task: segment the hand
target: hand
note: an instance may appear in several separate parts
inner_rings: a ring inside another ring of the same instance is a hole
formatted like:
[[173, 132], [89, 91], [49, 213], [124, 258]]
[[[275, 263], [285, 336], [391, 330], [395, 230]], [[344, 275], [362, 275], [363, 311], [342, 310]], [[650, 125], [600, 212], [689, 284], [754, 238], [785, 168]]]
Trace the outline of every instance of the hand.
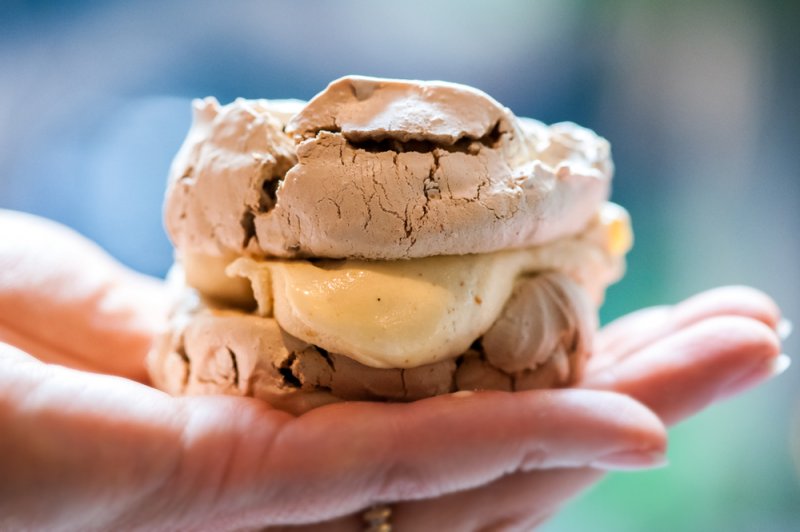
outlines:
[[0, 346], [0, 513], [0, 528], [236, 528], [326, 521], [325, 529], [359, 530], [361, 525], [354, 513], [377, 501], [394, 502], [396, 529], [472, 529], [504, 525], [526, 528], [555, 512], [562, 503], [599, 477], [601, 469], [654, 466], [662, 460], [665, 441], [661, 422], [630, 395], [642, 401], [670, 423], [694, 412], [716, 399], [769, 377], [779, 350], [774, 330], [779, 312], [767, 297], [746, 288], [711, 291], [672, 309], [650, 309], [624, 318], [603, 331], [583, 390], [441, 396], [409, 404], [346, 403], [327, 406], [295, 418], [254, 399], [227, 397], [172, 398], [147, 386], [143, 360], [152, 334], [164, 322], [166, 299], [161, 284], [122, 269], [91, 244], [66, 229], [30, 216], [3, 212], [0, 221], [0, 339], [23, 349]]
[[[743, 391], [779, 373], [789, 364], [784, 354], [779, 356], [779, 341], [775, 333], [780, 317], [779, 311], [773, 302], [762, 293], [746, 287], [726, 287], [705, 292], [672, 307], [656, 307], [639, 311], [619, 319], [601, 330], [582, 387], [593, 390], [609, 390], [628, 395], [648, 406], [668, 425], [674, 424], [717, 401]], [[575, 467], [512, 473], [484, 486], [439, 497], [394, 505], [392, 520], [397, 530], [530, 530], [550, 517], [568, 500], [603, 477], [600, 468]], [[286, 528], [295, 532], [357, 530], [359, 516], [355, 515], [322, 525]]]

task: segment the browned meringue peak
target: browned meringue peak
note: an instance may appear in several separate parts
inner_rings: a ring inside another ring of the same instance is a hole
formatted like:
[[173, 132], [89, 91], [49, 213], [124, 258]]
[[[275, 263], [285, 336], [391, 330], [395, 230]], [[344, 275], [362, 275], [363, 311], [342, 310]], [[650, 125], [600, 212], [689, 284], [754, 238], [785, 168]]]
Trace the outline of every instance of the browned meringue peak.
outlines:
[[285, 121], [302, 107], [303, 103], [295, 100], [279, 100], [275, 101], [238, 99], [222, 107], [214, 97], [193, 101], [193, 123], [189, 133], [171, 166], [164, 208], [165, 226], [176, 248], [230, 260], [246, 250], [256, 253], [260, 252], [251, 240], [254, 233], [253, 221], [255, 212], [271, 209], [274, 205], [274, 190], [286, 172], [296, 161], [294, 144], [283, 132]]
[[359, 76], [347, 76], [334, 81], [308, 103], [304, 109], [287, 124], [286, 132], [302, 139], [312, 138], [321, 131], [340, 132], [350, 142], [393, 140], [402, 141], [428, 141], [450, 146], [463, 139], [476, 140], [511, 131], [514, 127], [512, 113], [482, 91], [463, 85], [439, 81], [426, 81], [387, 79]]
[[596, 309], [583, 289], [563, 273], [548, 272], [518, 280], [511, 295], [498, 318], [483, 336], [481, 342], [486, 360], [494, 367], [508, 373], [513, 373], [528, 369], [535, 369], [551, 359], [565, 380], [569, 373], [569, 356], [576, 352], [588, 353], [591, 349], [593, 333], [597, 326]]

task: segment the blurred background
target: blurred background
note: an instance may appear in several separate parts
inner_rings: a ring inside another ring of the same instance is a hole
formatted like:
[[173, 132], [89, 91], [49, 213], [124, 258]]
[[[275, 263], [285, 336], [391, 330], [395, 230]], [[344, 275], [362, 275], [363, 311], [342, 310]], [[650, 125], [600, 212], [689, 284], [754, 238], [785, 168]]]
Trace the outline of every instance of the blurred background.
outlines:
[[[732, 0], [657, 2], [632, 1], [368, 2], [293, 2], [174, 0], [128, 2], [4, 0], [0, 5], [0, 206], [39, 214], [67, 224], [96, 241], [129, 266], [162, 277], [171, 263], [171, 248], [161, 226], [161, 201], [168, 166], [190, 124], [190, 98], [213, 95], [225, 103], [236, 97], [309, 98], [333, 79], [347, 73], [456, 81], [480, 87], [517, 113], [550, 122], [570, 120], [592, 128], [611, 141], [617, 170], [614, 199], [631, 210], [637, 237], [626, 278], [611, 290], [603, 314], [604, 322], [642, 306], [675, 302], [706, 287], [732, 283], [753, 284], [775, 297], [788, 317], [800, 320], [800, 129], [800, 3]], [[612, 475], [543, 528], [547, 531], [800, 531], [800, 486], [798, 476], [800, 368], [794, 367], [779, 379], [706, 412], [671, 431], [670, 467], [655, 472]], [[784, 344], [790, 356], [800, 352], [799, 333]]]

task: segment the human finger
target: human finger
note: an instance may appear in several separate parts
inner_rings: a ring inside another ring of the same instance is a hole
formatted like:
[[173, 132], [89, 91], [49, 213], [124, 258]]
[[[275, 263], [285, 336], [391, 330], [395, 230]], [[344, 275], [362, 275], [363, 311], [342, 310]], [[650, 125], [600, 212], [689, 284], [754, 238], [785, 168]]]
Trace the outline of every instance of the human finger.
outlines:
[[[389, 505], [390, 515], [388, 519], [395, 530], [478, 530], [529, 531], [544, 522], [559, 510], [564, 503], [574, 498], [582, 491], [602, 477], [603, 471], [589, 468], [564, 468], [510, 474], [488, 485], [457, 492], [434, 498], [411, 501]], [[269, 532], [357, 532], [365, 528], [365, 521], [361, 512], [330, 521], [300, 526], [269, 528]]]
[[749, 384], [760, 382], [775, 372], [780, 350], [780, 344], [776, 332], [761, 321], [751, 318], [726, 316], [706, 319], [661, 339], [617, 363], [598, 371], [588, 372], [582, 385], [594, 389], [612, 390], [630, 395], [651, 408], [668, 425], [704, 408], [716, 399], [725, 397]]
[[563, 505], [601, 477], [603, 472], [595, 469], [585, 468], [568, 468], [543, 471], [516, 473], [502, 478], [488, 486], [448, 495], [437, 499], [416, 501], [400, 505], [393, 512], [393, 522], [399, 530], [478, 530], [529, 531], [541, 524], [557, 512]]
[[591, 372], [614, 363], [675, 332], [709, 318], [724, 316], [748, 317], [761, 322], [773, 329], [777, 329], [781, 321], [780, 310], [772, 299], [761, 291], [745, 286], [726, 286], [702, 292], [676, 305], [647, 308], [622, 317], [606, 326], [597, 334], [595, 352], [599, 355], [590, 359], [587, 370]]
[[0, 469], [4, 473], [0, 485], [0, 529], [44, 529], [55, 528], [78, 529], [109, 526], [120, 513], [146, 499], [146, 495], [168, 477], [181, 452], [180, 423], [171, 398], [146, 386], [120, 378], [81, 372], [45, 364], [31, 356], [5, 344], [0, 344], [0, 448]]
[[162, 283], [124, 268], [93, 243], [68, 228], [41, 218], [17, 212], [0, 210], [0, 231], [4, 235], [0, 242], [0, 340], [16, 345], [44, 361], [121, 375], [138, 380], [145, 380], [144, 358], [155, 330], [165, 322], [167, 303]]
[[[628, 394], [646, 403], [668, 422], [673, 423], [704, 408], [712, 402], [736, 393], [765, 379], [781, 369], [785, 359], [777, 358], [777, 339], [775, 333], [760, 320], [736, 317], [706, 319], [666, 338], [620, 362], [620, 368], [603, 375], [614, 379], [605, 382], [605, 388]], [[480, 529], [529, 530], [557, 511], [559, 506], [599, 479], [602, 473], [596, 470], [583, 468], [514, 473], [487, 485], [430, 499], [406, 502], [393, 507], [393, 521], [398, 528], [471, 530]], [[338, 521], [324, 524], [335, 530], [358, 530], [360, 515], [353, 515]]]
[[[563, 466], [642, 467], [659, 460], [664, 450], [664, 430], [657, 418], [641, 405], [621, 395], [585, 390], [509, 393], [497, 392], [438, 397], [410, 404], [345, 403], [320, 408], [296, 419], [257, 400], [231, 397], [193, 397], [177, 399], [122, 378], [73, 371], [12, 353], [0, 358], [3, 439], [1, 456], [15, 458], [4, 465], [3, 501], [9, 506], [1, 512], [9, 527], [20, 514], [43, 525], [58, 521], [79, 528], [88, 523], [123, 527], [158, 522], [189, 528], [205, 523], [224, 528], [325, 520], [357, 511], [373, 502], [435, 496], [483, 484], [513, 471]], [[56, 470], [59, 482], [51, 481]]]
[[246, 493], [252, 513], [242, 512], [240, 526], [250, 526], [263, 520], [263, 484], [282, 486], [275, 504], [284, 510], [284, 522], [313, 521], [351, 513], [378, 501], [392, 502], [434, 497], [483, 485], [513, 472], [560, 467], [643, 468], [662, 462], [666, 436], [658, 419], [634, 401], [621, 395], [577, 390], [510, 392], [489, 392], [435, 397], [409, 404], [342, 403], [316, 409], [287, 424], [265, 455], [260, 447], [239, 454], [244, 461], [262, 464], [250, 472], [252, 488]]

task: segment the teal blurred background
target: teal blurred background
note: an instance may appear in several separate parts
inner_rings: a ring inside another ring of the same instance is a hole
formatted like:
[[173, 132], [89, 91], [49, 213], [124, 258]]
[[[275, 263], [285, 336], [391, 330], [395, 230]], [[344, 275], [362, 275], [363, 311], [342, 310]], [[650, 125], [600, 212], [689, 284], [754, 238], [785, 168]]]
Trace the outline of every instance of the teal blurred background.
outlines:
[[[285, 2], [174, 0], [127, 2], [5, 1], [0, 9], [0, 205], [36, 213], [64, 222], [95, 240], [128, 265], [154, 275], [163, 275], [171, 262], [170, 246], [161, 228], [160, 207], [167, 168], [190, 123], [190, 98], [214, 94], [224, 103], [236, 97], [310, 97], [332, 79], [347, 73], [457, 81], [481, 88], [517, 112], [549, 122], [571, 120], [594, 129], [611, 140], [617, 169], [614, 198], [631, 211], [637, 236], [627, 277], [610, 291], [603, 315], [605, 321], [643, 306], [674, 302], [705, 288], [728, 283], [752, 284], [774, 295], [788, 317], [800, 320], [800, 77], [800, 2], [685, 1], [391, 2]], [[800, 531], [800, 486], [791, 448], [800, 449], [800, 370], [792, 368], [782, 377], [672, 429], [668, 468], [654, 472], [612, 475], [545, 526], [545, 531]], [[800, 352], [797, 334], [784, 344], [790, 356]]]

